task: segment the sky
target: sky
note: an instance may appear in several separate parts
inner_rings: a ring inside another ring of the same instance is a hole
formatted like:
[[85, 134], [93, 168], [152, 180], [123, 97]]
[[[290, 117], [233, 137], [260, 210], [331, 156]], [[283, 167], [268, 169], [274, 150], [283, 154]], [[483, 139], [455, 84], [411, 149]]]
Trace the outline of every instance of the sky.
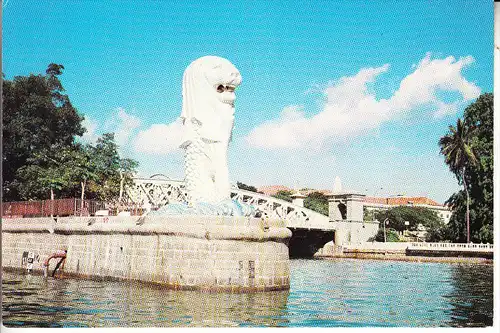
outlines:
[[340, 177], [344, 188], [375, 196], [395, 195], [426, 196], [442, 203], [459, 188], [454, 175], [449, 171], [439, 150], [438, 141], [463, 112], [481, 93], [493, 91], [493, 3], [489, 1], [201, 1], [33, 1], [10, 0], [3, 7], [3, 72], [8, 80], [19, 75], [44, 73], [49, 63], [62, 64], [65, 68], [60, 78], [73, 105], [84, 117], [87, 131], [80, 141], [93, 142], [103, 133], [114, 132], [122, 155], [139, 161], [139, 175], [147, 177], [160, 172], [174, 179], [184, 179], [183, 152], [179, 147], [182, 129], [178, 121], [181, 112], [183, 71], [193, 60], [206, 55], [215, 55], [229, 59], [240, 71], [243, 81], [237, 90], [235, 125], [229, 151], [230, 180], [257, 186], [279, 184], [295, 188], [332, 189], [336, 176]]

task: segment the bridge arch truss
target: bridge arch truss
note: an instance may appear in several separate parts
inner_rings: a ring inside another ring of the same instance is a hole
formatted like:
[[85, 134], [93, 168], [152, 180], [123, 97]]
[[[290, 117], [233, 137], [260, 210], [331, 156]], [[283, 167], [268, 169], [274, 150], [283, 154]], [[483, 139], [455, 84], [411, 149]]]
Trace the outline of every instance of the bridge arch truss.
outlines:
[[[329, 221], [329, 217], [303, 207], [295, 205], [287, 201], [268, 196], [263, 194], [240, 189], [234, 186], [231, 190], [231, 198], [239, 202], [251, 205], [257, 210], [261, 212], [264, 218], [277, 219], [282, 219], [286, 221], [287, 227], [292, 228], [320, 229], [325, 230], [334, 230], [335, 223]], [[158, 208], [169, 203], [186, 202], [187, 194], [184, 181], [174, 180], [162, 175], [155, 175], [154, 177], [148, 178], [134, 178], [133, 183], [125, 188], [125, 199], [128, 203], [145, 207], [149, 206], [153, 208]]]

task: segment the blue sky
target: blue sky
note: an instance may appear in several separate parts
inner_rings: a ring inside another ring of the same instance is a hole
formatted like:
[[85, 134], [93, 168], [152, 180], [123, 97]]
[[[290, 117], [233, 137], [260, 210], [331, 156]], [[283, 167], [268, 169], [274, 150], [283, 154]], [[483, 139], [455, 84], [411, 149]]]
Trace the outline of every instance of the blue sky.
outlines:
[[87, 133], [83, 139], [90, 141], [106, 131], [115, 131], [123, 154], [140, 161], [140, 174], [164, 173], [175, 178], [183, 178], [183, 157], [178, 145], [179, 127], [176, 121], [182, 106], [181, 86], [183, 72], [190, 62], [204, 55], [217, 55], [229, 59], [241, 72], [244, 81], [237, 91], [235, 127], [229, 157], [230, 179], [258, 186], [275, 184], [332, 189], [335, 176], [341, 177], [344, 187], [372, 195], [424, 195], [443, 203], [458, 187], [455, 179], [444, 164], [436, 142], [479, 93], [493, 91], [493, 4], [488, 1], [227, 1], [212, 2], [152, 1], [33, 1], [10, 0], [3, 9], [3, 71], [9, 80], [16, 75], [44, 72], [49, 62], [64, 64], [65, 70], [61, 79], [73, 104], [86, 118]]

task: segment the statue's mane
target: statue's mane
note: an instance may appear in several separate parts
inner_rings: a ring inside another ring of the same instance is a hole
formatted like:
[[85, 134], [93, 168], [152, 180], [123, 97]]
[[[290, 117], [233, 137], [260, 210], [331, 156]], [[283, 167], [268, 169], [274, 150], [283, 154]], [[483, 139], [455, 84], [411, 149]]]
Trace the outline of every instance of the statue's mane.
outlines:
[[184, 72], [183, 83], [183, 106], [181, 115], [184, 125], [199, 130], [200, 135], [209, 139], [220, 140], [228, 140], [231, 134], [232, 124], [234, 117], [233, 113], [228, 106], [221, 102], [218, 98], [216, 90], [218, 85], [237, 87], [241, 82], [241, 76], [238, 70], [227, 60], [223, 58], [212, 56], [207, 56], [198, 59], [191, 63]]

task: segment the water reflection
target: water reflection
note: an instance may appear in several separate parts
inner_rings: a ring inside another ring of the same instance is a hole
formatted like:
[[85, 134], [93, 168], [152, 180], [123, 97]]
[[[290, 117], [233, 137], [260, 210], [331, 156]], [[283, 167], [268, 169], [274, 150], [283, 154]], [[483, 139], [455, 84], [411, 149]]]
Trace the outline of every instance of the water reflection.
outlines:
[[472, 326], [492, 326], [493, 308], [493, 266], [433, 263], [400, 262], [345, 259], [330, 260], [291, 260], [291, 292], [271, 292], [251, 294], [223, 294], [165, 290], [161, 287], [129, 282], [102, 282], [72, 279], [56, 279], [3, 272], [3, 321], [6, 326], [28, 326], [45, 327], [49, 326], [128, 327], [184, 327], [189, 326], [204, 327], [250, 326], [325, 327], [339, 326], [343, 327], [388, 326], [411, 327]]
[[227, 326], [282, 326], [288, 324], [285, 316], [288, 291], [247, 294], [230, 294], [202, 293], [191, 291], [174, 291], [155, 286], [132, 282], [112, 282], [102, 283], [94, 281], [69, 279], [44, 279], [40, 276], [21, 275], [3, 272], [3, 317], [5, 326], [44, 327], [59, 327], [78, 326], [97, 327], [108, 326], [131, 327], [174, 326], [218, 327]]
[[493, 290], [491, 286], [491, 281], [493, 281], [493, 270], [487, 266], [461, 264], [453, 266], [451, 274], [452, 281], [451, 282], [454, 287], [453, 291], [446, 296], [449, 300], [451, 307], [451, 315], [450, 326], [456, 326], [467, 327], [476, 326], [493, 325]]

